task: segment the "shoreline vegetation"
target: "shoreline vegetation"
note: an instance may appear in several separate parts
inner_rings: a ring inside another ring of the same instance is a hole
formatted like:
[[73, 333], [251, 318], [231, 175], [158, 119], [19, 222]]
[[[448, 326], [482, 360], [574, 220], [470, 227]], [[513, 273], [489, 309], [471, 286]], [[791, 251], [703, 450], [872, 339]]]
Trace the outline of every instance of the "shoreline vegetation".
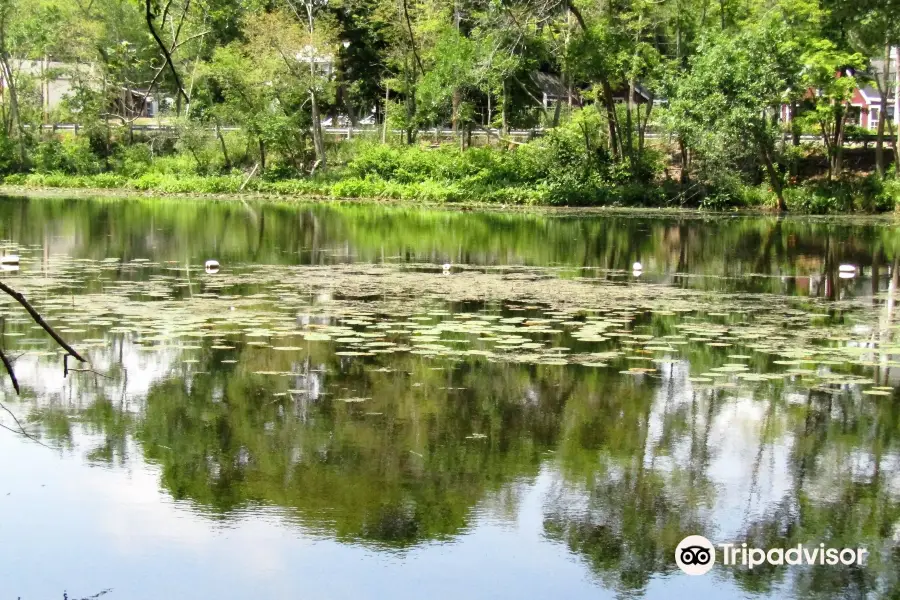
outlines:
[[[64, 190], [123, 195], [176, 196], [385, 201], [402, 204], [492, 207], [652, 209], [693, 209], [716, 212], [728, 211], [777, 212], [777, 197], [766, 183], [754, 185], [732, 180], [718, 187], [698, 182], [685, 184], [663, 176], [648, 182], [582, 175], [593, 168], [558, 155], [565, 126], [541, 139], [511, 148], [478, 147], [461, 150], [452, 144], [424, 146], [392, 145], [360, 139], [333, 144], [334, 161], [329, 171], [302, 177], [277, 171], [260, 174], [235, 168], [224, 174], [211, 148], [205, 160], [177, 153], [153, 157], [145, 145], [123, 145], [104, 168], [79, 137], [45, 140], [38, 145], [39, 160], [31, 171], [0, 176], [0, 187], [11, 193], [27, 193], [34, 190]], [[800, 214], [874, 214], [895, 211], [900, 199], [900, 182], [870, 174], [834, 180], [815, 180], [785, 189], [786, 212]]]
[[237, 193], [194, 192], [139, 190], [122, 187], [83, 187], [16, 185], [0, 183], [0, 202], [4, 198], [17, 198], [81, 200], [102, 200], [156, 199], [161, 201], [212, 202], [307, 204], [356, 204], [398, 208], [419, 208], [424, 210], [469, 211], [575, 216], [586, 215], [609, 215], [641, 217], [665, 217], [705, 219], [718, 216], [737, 217], [770, 217], [776, 219], [798, 219], [829, 222], [845, 222], [882, 224], [891, 226], [900, 221], [900, 211], [878, 212], [778, 212], [767, 206], [738, 208], [713, 209], [685, 206], [631, 206], [611, 205], [589, 206], [565, 206], [486, 203], [475, 201], [466, 201], [449, 203], [419, 200], [369, 197], [345, 197], [311, 194], [296, 195], [246, 190]]
[[[273, 0], [247, 3], [185, 0], [75, 3], [59, 0], [6, 0], [0, 20], [0, 184], [30, 188], [117, 189], [158, 194], [240, 194], [381, 199], [415, 203], [544, 206], [682, 207], [709, 210], [765, 210], [811, 214], [892, 212], [900, 205], [900, 123], [895, 98], [900, 62], [900, 13], [891, 2], [844, 3], [833, 0], [734, 0], [713, 16], [704, 2], [686, 0], [676, 8], [665, 2], [620, 1], [527, 3], [513, 7], [482, 2], [404, 1], [402, 12], [383, 0], [348, 0], [335, 5], [311, 0]], [[328, 138], [348, 124], [346, 140]], [[862, 109], [857, 97], [866, 89], [871, 93]]]

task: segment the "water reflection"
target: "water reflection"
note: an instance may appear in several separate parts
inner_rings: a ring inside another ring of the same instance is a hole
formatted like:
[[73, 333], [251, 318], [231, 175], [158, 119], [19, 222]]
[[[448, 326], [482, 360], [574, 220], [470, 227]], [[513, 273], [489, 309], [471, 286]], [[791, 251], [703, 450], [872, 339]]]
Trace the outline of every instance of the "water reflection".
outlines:
[[[162, 200], [33, 200], [6, 198], [0, 204], [0, 238], [40, 247], [46, 259], [55, 252], [78, 258], [147, 258], [159, 261], [202, 262], [212, 257], [222, 263], [325, 264], [400, 262], [465, 265], [518, 265], [566, 267], [571, 274], [622, 277], [636, 262], [642, 264], [642, 278], [695, 287], [838, 297], [842, 291], [867, 292], [864, 284], [879, 285], [895, 271], [900, 235], [890, 220], [830, 221], [810, 218], [658, 216], [610, 213], [596, 216], [461, 212], [352, 204], [319, 204], [267, 203], [250, 207], [235, 203]], [[856, 281], [849, 284], [838, 278], [841, 263], [858, 266]]]
[[[897, 401], [893, 232], [887, 227], [760, 219], [688, 220], [614, 217], [609, 219], [437, 213], [363, 207], [261, 206], [255, 218], [228, 204], [19, 201], [0, 204], [0, 234], [25, 251], [17, 281], [91, 357], [91, 370], [62, 377], [57, 356], [4, 304], [4, 343], [25, 352], [16, 364], [26, 399], [15, 403], [4, 381], [3, 400], [29, 417], [45, 441], [62, 450], [63, 464], [79, 461], [118, 473], [138, 471], [163, 492], [141, 489], [141, 502], [169, 503], [202, 537], [213, 522], [237, 530], [261, 528], [220, 542], [229, 552], [285, 532], [319, 544], [330, 560], [309, 558], [322, 579], [348, 581], [318, 592], [322, 597], [347, 597], [369, 589], [384, 595], [408, 576], [417, 581], [398, 594], [450, 595], [440, 564], [464, 566], [477, 597], [566, 592], [568, 596], [679, 596], [893, 597], [900, 593], [900, 406]], [[764, 547], [816, 544], [869, 547], [868, 567], [722, 569], [705, 581], [685, 582], [670, 559], [677, 543], [688, 534]], [[491, 293], [548, 282], [547, 306], [489, 299], [460, 301], [451, 290], [462, 274], [428, 273], [422, 263], [562, 266], [558, 269], [486, 270], [463, 281], [497, 284]], [[316, 273], [272, 265], [407, 261], [430, 290], [450, 290], [421, 306], [407, 295], [364, 282], [389, 278], [385, 271], [334, 271], [334, 287], [318, 282]], [[637, 259], [653, 282], [691, 293], [648, 300], [634, 290], [665, 295], [664, 289], [625, 281]], [[599, 313], [560, 312], [560, 294], [581, 288], [576, 301], [595, 298]], [[182, 577], [199, 591], [231, 577], [206, 566]], [[25, 442], [4, 440], [4, 448], [49, 471], [66, 469], [36, 458]], [[201, 280], [192, 270], [211, 254], [222, 260], [223, 272]], [[296, 593], [298, 583], [289, 570], [264, 569], [265, 576]], [[74, 488], [49, 506], [83, 505], [86, 494]], [[387, 559], [404, 566], [380, 581], [370, 573]], [[182, 553], [186, 540], [154, 541], [158, 552]], [[839, 265], [850, 260], [861, 268], [856, 279], [841, 281]], [[28, 590], [35, 572], [25, 568], [9, 580]], [[698, 290], [722, 291], [689, 310]], [[82, 543], [100, 549], [102, 536], [88, 529]], [[161, 582], [143, 581], [149, 596], [169, 591]], [[146, 565], [168, 569], [169, 562], [150, 552]], [[281, 552], [297, 553], [300, 543], [280, 540]], [[32, 557], [43, 549], [23, 544], [18, 550]], [[102, 518], [88, 509], [87, 522], [102, 525]], [[113, 552], [113, 566], [128, 562]]]

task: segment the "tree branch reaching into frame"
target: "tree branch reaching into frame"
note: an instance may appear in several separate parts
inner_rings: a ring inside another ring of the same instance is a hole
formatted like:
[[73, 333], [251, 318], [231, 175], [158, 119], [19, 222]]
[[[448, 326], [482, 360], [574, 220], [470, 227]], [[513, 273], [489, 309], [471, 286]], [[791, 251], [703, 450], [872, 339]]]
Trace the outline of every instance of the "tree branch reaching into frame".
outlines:
[[50, 325], [46, 323], [42, 317], [27, 300], [23, 295], [0, 281], [0, 290], [9, 295], [23, 306], [35, 322], [40, 326], [70, 355], [82, 363], [88, 362], [58, 334]]
[[17, 395], [20, 394], [20, 390], [18, 382], [14, 372], [13, 366], [10, 360], [5, 354], [0, 347], [0, 360], [3, 364], [10, 378]]
[[[34, 321], [52, 337], [66, 352], [65, 358], [71, 356], [83, 363], [88, 362], [54, 330], [22, 294], [0, 281], [0, 290], [14, 299], [25, 308]], [[40, 444], [41, 442], [26, 431], [22, 424], [6, 406], [0, 403], [0, 408], [10, 415], [18, 428], [17, 430], [0, 423], [1, 428], [23, 436]], [[12, 383], [17, 395], [21, 393], [19, 383], [15, 374], [12, 362], [0, 347], [0, 359]]]
[[156, 30], [153, 21], [155, 16], [152, 9], [152, 0], [145, 0], [145, 17], [147, 25], [152, 36], [156, 42], [164, 56], [166, 64], [168, 65], [173, 75], [179, 94], [183, 97], [186, 102], [190, 102], [190, 98], [185, 91], [179, 75], [175, 66], [170, 52]]

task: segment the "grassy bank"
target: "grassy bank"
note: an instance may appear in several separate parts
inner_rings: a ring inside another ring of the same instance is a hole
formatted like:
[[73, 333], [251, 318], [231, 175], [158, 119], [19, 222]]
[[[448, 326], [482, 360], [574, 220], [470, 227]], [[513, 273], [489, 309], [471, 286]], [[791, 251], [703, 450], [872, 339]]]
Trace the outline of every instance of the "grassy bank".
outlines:
[[205, 146], [194, 152], [151, 153], [146, 145], [122, 146], [111, 156], [100, 159], [85, 142], [73, 138], [42, 142], [36, 150], [29, 169], [6, 175], [1, 182], [7, 185], [40, 188], [115, 189], [162, 194], [232, 194], [244, 192], [280, 196], [320, 196], [336, 198], [364, 198], [439, 203], [478, 203], [511, 205], [590, 206], [671, 206], [679, 193], [676, 185], [662, 186], [653, 180], [655, 168], [647, 167], [641, 177], [627, 170], [614, 170], [604, 155], [578, 153], [557, 135], [512, 149], [493, 147], [470, 148], [462, 152], [457, 146], [384, 145], [360, 139], [332, 146], [328, 171], [309, 174], [299, 165], [270, 155], [265, 170], [255, 168], [261, 164], [257, 156], [240, 154], [241, 139], [232, 140], [228, 162], [215, 146]]
[[[595, 201], [585, 198], [580, 202], [571, 203], [556, 200], [557, 191], [547, 184], [525, 185], [476, 185], [445, 180], [397, 181], [375, 177], [331, 176], [300, 179], [247, 178], [244, 174], [223, 175], [169, 174], [150, 173], [135, 177], [111, 173], [79, 175], [55, 172], [7, 175], [1, 183], [9, 192], [36, 190], [109, 191], [155, 195], [192, 195], [209, 197], [248, 195], [278, 198], [314, 197], [318, 198], [385, 200], [411, 203], [548, 207], [571, 206], [579, 207], [684, 208], [717, 211], [740, 210], [771, 210], [775, 197], [764, 187], [742, 186], [731, 189], [726, 195], [706, 196], [699, 202], [691, 202], [676, 185], [647, 185], [607, 186], [593, 190]], [[868, 178], [854, 181], [825, 182], [789, 188], [786, 192], [789, 212], [806, 214], [879, 213], [894, 211], [900, 202], [900, 187], [891, 182], [883, 186], [874, 185]]]
[[[367, 199], [436, 204], [467, 204], [509, 206], [537, 206], [683, 208], [714, 210], [765, 210], [775, 207], [776, 198], [767, 185], [728, 172], [680, 183], [670, 166], [671, 158], [663, 148], [645, 151], [643, 162], [613, 162], [601, 146], [585, 148], [577, 133], [562, 127], [541, 139], [507, 147], [475, 147], [461, 150], [455, 145], [386, 145], [362, 138], [330, 147], [329, 169], [312, 174], [281, 156], [270, 156], [266, 169], [259, 169], [259, 158], [239, 151], [248, 147], [240, 137], [231, 140], [228, 154], [212, 143], [185, 151], [176, 147], [164, 152], [149, 143], [121, 144], [109, 156], [100, 156], [86, 138], [54, 138], [37, 143], [28, 167], [2, 176], [1, 184], [27, 190], [46, 189], [111, 190], [158, 195], [258, 195], [272, 197], [319, 197], [339, 199]], [[900, 183], [893, 177], [883, 180], [871, 175], [848, 176], [839, 180], [813, 179], [787, 186], [785, 195], [789, 211], [815, 214], [893, 211], [900, 201]]]
[[31, 189], [55, 188], [97, 190], [118, 190], [159, 194], [234, 195], [243, 193], [279, 197], [316, 196], [320, 197], [398, 200], [433, 203], [478, 203], [534, 205], [547, 204], [544, 190], [515, 187], [465, 187], [446, 182], [432, 181], [402, 182], [374, 179], [324, 177], [301, 179], [272, 179], [252, 178], [248, 181], [246, 175], [171, 175], [149, 174], [138, 177], [129, 177], [115, 174], [73, 175], [57, 172], [8, 175], [2, 181], [3, 185]]

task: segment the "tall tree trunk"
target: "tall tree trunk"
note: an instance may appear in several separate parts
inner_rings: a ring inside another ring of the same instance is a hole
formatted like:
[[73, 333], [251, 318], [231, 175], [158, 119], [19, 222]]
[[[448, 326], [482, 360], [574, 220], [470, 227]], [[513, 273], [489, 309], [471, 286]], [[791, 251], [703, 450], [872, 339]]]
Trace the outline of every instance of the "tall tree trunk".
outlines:
[[689, 182], [689, 156], [688, 149], [682, 137], [679, 137], [678, 144], [679, 142], [679, 148], [681, 159], [681, 166], [680, 183], [685, 184]]
[[885, 175], [884, 144], [885, 122], [887, 114], [887, 104], [889, 89], [889, 77], [891, 61], [891, 47], [889, 42], [886, 41], [884, 55], [884, 65], [882, 73], [876, 73], [875, 75], [880, 97], [879, 119], [878, 124], [875, 152], [876, 158], [876, 171], [879, 177], [883, 179]]
[[900, 176], [900, 46], [897, 49], [897, 55], [894, 62], [895, 66], [894, 91], [894, 125], [896, 128], [896, 137], [894, 143], [894, 160], [895, 176]]
[[[634, 128], [634, 120], [635, 104], [634, 99], [636, 92], [636, 82], [633, 75], [629, 77], [628, 86], [628, 96], [626, 105], [627, 153], [631, 161], [633, 166], [635, 159]], [[643, 14], [639, 14], [634, 42], [635, 52], [633, 60], [637, 61], [638, 55], [639, 39], [642, 32], [642, 28]], [[638, 112], [637, 119], [640, 127], [640, 116]]]
[[[799, 103], [796, 101], [792, 101], [790, 105], [790, 122], [792, 142], [792, 146], [797, 149], [800, 145], [801, 139], [801, 127], [798, 119]], [[797, 177], [798, 175], [799, 164], [795, 153], [790, 162], [790, 173], [792, 177]]]
[[508, 120], [508, 103], [507, 99], [508, 93], [508, 83], [504, 78], [503, 85], [503, 89], [501, 109], [502, 114], [501, 119], [501, 133], [504, 137], [508, 135], [509, 131]]
[[318, 163], [317, 169], [323, 170], [327, 167], [324, 139], [318, 103], [317, 95], [313, 89], [310, 89], [310, 96], [312, 119], [313, 138], [316, 158]]
[[629, 97], [626, 104], [626, 139], [627, 145], [626, 154], [633, 160], [634, 158], [634, 136], [633, 132], [634, 128], [633, 120], [634, 104], [634, 97], [636, 85], [634, 80], [630, 79], [628, 89]]
[[617, 119], [614, 100], [611, 86], [607, 78], [604, 77], [601, 82], [603, 93], [603, 99], [605, 107], [608, 126], [610, 149], [615, 160], [618, 161], [621, 157], [617, 123]]
[[386, 144], [387, 139], [388, 123], [388, 107], [390, 100], [390, 90], [389, 86], [385, 83], [385, 101], [383, 113], [383, 121], [381, 141], [382, 144]]
[[638, 149], [639, 156], [642, 156], [645, 146], [646, 132], [649, 125], [649, 119], [653, 108], [654, 98], [652, 93], [651, 96], [647, 101], [645, 114], [642, 122], [641, 120], [640, 113], [640, 106], [638, 106], [638, 122], [639, 126]]
[[761, 141], [758, 143], [760, 155], [764, 163], [770, 182], [777, 198], [777, 210], [782, 213], [788, 210], [784, 199], [783, 188], [783, 183], [773, 162], [767, 143]]
[[459, 110], [461, 102], [461, 90], [458, 88], [454, 88], [452, 95], [452, 104], [451, 125], [454, 136], [459, 133]]
[[[317, 95], [314, 87], [315, 83], [315, 62], [310, 55], [310, 74], [313, 84], [309, 90], [311, 109], [312, 130], [315, 154], [317, 160], [317, 164], [314, 168], [325, 170], [327, 166], [323, 133]], [[313, 12], [314, 6], [313, 1], [309, 0], [306, 3], [306, 8], [308, 20], [308, 30], [310, 35], [314, 35], [314, 16]]]
[[7, 136], [17, 138], [21, 162], [24, 167], [27, 160], [25, 145], [24, 127], [20, 117], [17, 85], [11, 65], [10, 57], [6, 49], [5, 31], [5, 23], [0, 23], [0, 64], [2, 68], [9, 99], [9, 121], [7, 125]]
[[232, 167], [224, 137], [221, 131], [220, 123], [216, 119], [215, 128], [215, 132], [218, 140], [219, 140], [224, 161], [224, 166], [227, 171], [230, 171]]
[[840, 177], [843, 169], [843, 156], [844, 142], [846, 127], [846, 123], [849, 113], [849, 105], [844, 105], [836, 121], [836, 128], [833, 141], [834, 150], [833, 165], [832, 171], [835, 177]]

